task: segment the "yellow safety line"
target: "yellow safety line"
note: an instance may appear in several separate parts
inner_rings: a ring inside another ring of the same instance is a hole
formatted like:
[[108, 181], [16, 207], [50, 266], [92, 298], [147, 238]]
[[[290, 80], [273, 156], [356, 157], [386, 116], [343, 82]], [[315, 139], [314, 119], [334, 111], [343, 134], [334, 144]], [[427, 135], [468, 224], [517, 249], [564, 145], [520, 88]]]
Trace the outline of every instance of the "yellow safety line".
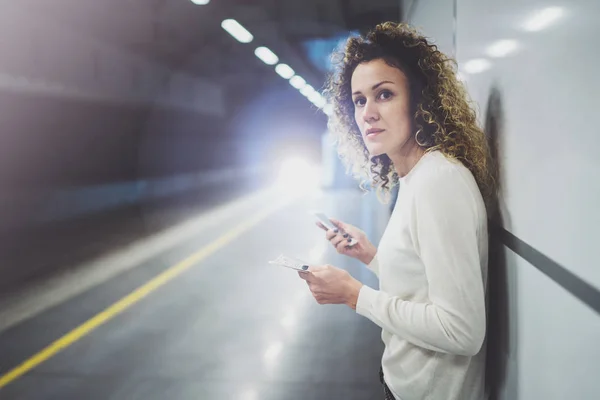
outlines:
[[226, 245], [237, 237], [257, 224], [280, 207], [271, 207], [240, 224], [225, 234], [177, 264], [169, 268], [148, 282], [63, 336], [4, 375], [0, 377], [0, 388], [4, 387], [75, 342], [101, 325], [127, 309], [154, 291]]

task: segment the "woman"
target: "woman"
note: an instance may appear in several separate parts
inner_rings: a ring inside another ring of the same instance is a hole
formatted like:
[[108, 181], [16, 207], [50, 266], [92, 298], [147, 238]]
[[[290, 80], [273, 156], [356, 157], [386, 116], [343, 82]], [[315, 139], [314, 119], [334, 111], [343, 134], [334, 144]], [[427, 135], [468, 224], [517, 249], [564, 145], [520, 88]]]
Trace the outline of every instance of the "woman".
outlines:
[[[367, 287], [342, 270], [329, 265], [309, 267], [309, 273], [299, 273], [320, 304], [346, 304], [382, 328], [382, 339], [385, 345], [380, 374], [387, 399], [418, 400], [479, 400], [484, 398], [484, 378], [488, 241], [486, 203], [493, 199], [495, 185], [485, 136], [476, 123], [476, 115], [469, 106], [465, 90], [456, 77], [452, 62], [417, 32], [404, 24], [383, 23], [364, 37], [349, 38], [338, 70], [330, 80], [327, 91], [335, 110], [330, 121], [331, 131], [337, 136], [340, 155], [357, 175], [366, 172], [380, 193], [387, 194], [393, 185], [400, 184], [396, 205], [377, 249], [357, 227], [332, 219], [337, 229], [327, 232], [326, 237], [340, 253], [359, 259], [379, 277], [380, 291]], [[347, 247], [349, 235], [359, 241], [354, 247]]]

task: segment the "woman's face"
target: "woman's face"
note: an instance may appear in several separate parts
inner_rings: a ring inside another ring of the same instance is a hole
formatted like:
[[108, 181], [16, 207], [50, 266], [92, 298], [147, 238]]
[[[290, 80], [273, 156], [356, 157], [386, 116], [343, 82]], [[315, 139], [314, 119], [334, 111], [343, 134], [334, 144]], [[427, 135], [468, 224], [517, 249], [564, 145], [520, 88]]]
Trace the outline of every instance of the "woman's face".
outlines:
[[359, 64], [352, 75], [351, 84], [352, 99], [355, 107], [355, 120], [358, 126], [365, 144], [372, 157], [384, 154], [403, 154], [403, 149], [412, 141], [411, 126], [409, 86], [405, 74], [397, 68], [390, 66], [384, 61], [380, 59]]

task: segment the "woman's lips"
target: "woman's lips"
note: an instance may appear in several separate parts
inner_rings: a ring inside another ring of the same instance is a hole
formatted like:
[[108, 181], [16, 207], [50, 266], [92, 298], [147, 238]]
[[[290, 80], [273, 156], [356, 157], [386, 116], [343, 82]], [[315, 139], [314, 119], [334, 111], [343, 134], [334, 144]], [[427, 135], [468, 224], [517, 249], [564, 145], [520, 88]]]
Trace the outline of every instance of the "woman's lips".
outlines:
[[384, 129], [380, 129], [372, 128], [366, 131], [366, 137], [372, 137], [376, 136], [384, 131]]

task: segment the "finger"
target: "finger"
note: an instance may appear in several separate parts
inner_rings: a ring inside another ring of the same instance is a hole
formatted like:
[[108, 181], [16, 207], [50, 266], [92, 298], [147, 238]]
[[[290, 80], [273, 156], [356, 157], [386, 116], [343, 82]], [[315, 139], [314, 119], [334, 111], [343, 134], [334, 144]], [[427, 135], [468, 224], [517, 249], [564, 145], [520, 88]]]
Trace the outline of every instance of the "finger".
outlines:
[[340, 253], [344, 252], [348, 250], [348, 247], [347, 247], [350, 242], [349, 239], [344, 239], [344, 240], [337, 244], [336, 246], [336, 250]]
[[333, 230], [328, 230], [326, 234], [326, 238], [327, 240], [331, 240], [337, 236], [339, 234]]
[[335, 227], [342, 233], [347, 234], [351, 236], [351, 234], [358, 234], [357, 229], [351, 225], [345, 223], [341, 221], [333, 219], [331, 219]]
[[310, 283], [314, 281], [315, 277], [312, 271], [298, 271], [302, 279], [304, 279], [306, 282]]
[[308, 281], [309, 280], [311, 275], [310, 271], [297, 271], [300, 278], [306, 281]]
[[[347, 232], [343, 231], [341, 231], [338, 235], [343, 239], [348, 241], [352, 240], [352, 235]], [[336, 244], [337, 246], [337, 241]], [[351, 240], [348, 240], [349, 239]]]
[[317, 273], [326, 267], [327, 266], [319, 265], [312, 265], [308, 266], [308, 271], [311, 272], [314, 277], [316, 274]]
[[331, 241], [332, 245], [337, 248], [338, 245], [343, 242], [347, 242], [347, 239], [340, 235], [337, 236]]

